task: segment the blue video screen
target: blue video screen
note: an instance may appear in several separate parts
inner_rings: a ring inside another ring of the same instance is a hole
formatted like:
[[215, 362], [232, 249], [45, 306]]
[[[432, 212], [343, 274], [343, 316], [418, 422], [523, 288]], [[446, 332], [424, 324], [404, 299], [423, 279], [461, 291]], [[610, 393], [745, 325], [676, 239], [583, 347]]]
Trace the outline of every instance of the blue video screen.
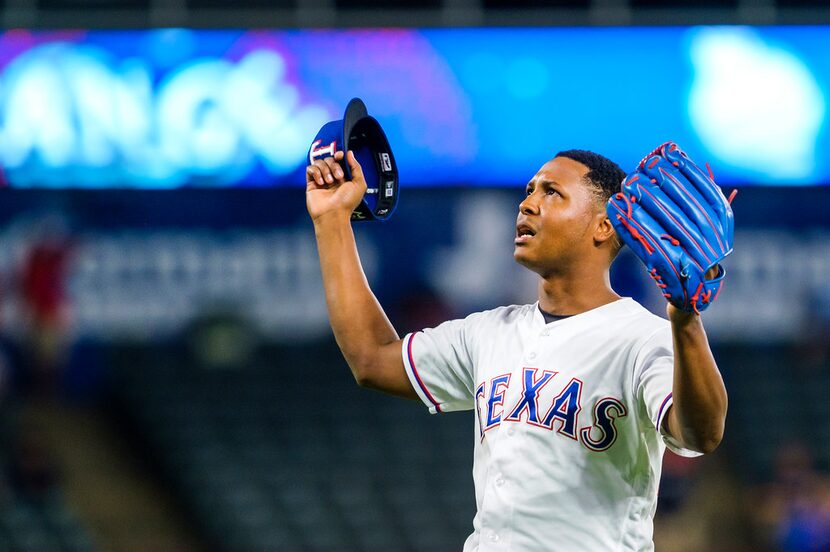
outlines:
[[802, 185], [830, 183], [830, 139], [827, 132], [827, 98], [830, 90], [830, 27], [746, 27], [300, 30], [288, 31], [206, 31], [198, 30], [0, 32], [0, 180], [13, 187], [66, 188], [138, 188], [303, 186], [307, 149], [320, 126], [341, 117], [349, 98], [361, 97], [385, 129], [398, 161], [402, 186], [522, 186], [545, 161], [563, 149], [580, 148], [601, 152], [629, 170], [659, 143], [674, 139], [700, 164], [708, 160], [721, 184]]

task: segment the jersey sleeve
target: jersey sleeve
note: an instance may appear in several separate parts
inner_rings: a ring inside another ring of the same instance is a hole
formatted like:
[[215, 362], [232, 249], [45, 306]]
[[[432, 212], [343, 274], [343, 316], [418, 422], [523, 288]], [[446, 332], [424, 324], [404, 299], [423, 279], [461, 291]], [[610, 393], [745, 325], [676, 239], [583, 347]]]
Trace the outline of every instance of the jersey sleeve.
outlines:
[[414, 389], [432, 413], [473, 409], [473, 360], [469, 345], [470, 318], [445, 322], [439, 326], [408, 334], [404, 338], [402, 344], [402, 354], [406, 372]]
[[666, 415], [673, 402], [672, 395], [674, 367], [673, 347], [671, 329], [667, 326], [656, 331], [648, 338], [640, 349], [635, 362], [635, 395], [642, 404], [648, 416], [649, 422], [659, 433], [667, 447], [678, 455], [686, 457], [695, 457], [703, 454], [683, 447], [665, 431], [664, 424]]

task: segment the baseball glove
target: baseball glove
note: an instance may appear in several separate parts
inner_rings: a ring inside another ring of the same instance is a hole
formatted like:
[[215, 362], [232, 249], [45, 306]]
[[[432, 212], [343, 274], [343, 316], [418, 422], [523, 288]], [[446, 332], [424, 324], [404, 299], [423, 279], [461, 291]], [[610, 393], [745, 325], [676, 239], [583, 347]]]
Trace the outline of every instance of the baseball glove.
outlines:
[[[666, 142], [643, 159], [634, 172], [630, 173], [622, 183], [621, 190], [607, 202], [607, 213], [618, 235], [638, 256], [669, 302], [684, 311], [701, 313], [717, 298], [725, 277], [725, 271], [720, 263], [733, 249], [734, 222], [731, 202], [738, 190], [727, 199], [712, 177], [711, 170], [706, 175], [674, 142]], [[706, 273], [717, 266], [717, 272], [713, 279], [706, 279]]]

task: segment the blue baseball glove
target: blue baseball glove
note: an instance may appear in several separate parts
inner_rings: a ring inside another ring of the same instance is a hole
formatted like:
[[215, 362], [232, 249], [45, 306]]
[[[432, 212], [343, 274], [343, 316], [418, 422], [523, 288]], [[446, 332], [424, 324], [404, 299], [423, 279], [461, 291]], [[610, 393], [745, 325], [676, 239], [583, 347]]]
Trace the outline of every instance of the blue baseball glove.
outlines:
[[[634, 172], [630, 173], [622, 183], [621, 190], [610, 199], [606, 207], [607, 213], [618, 235], [639, 257], [669, 302], [684, 311], [700, 313], [716, 300], [726, 273], [720, 263], [733, 249], [734, 220], [731, 203], [736, 191], [727, 199], [710, 174], [705, 174], [674, 142], [665, 142], [642, 160]], [[706, 279], [706, 273], [715, 266], [718, 270], [712, 279]]]

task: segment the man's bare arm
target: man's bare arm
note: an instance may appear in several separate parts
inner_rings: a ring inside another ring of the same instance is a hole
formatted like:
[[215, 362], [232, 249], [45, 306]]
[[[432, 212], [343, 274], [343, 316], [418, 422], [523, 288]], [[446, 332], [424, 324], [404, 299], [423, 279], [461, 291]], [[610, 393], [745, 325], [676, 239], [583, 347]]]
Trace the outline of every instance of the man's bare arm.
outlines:
[[673, 403], [666, 416], [666, 431], [685, 448], [705, 453], [712, 452], [719, 444], [723, 436], [727, 406], [727, 393], [720, 373], [712, 353], [699, 315], [685, 312], [669, 304], [668, 313], [671, 321], [674, 347], [674, 368]]
[[[361, 385], [411, 399], [419, 398], [406, 375], [401, 354], [401, 340], [371, 290], [361, 265], [350, 220], [351, 213], [361, 200], [367, 187], [360, 166], [350, 151], [347, 158], [353, 179], [347, 182], [341, 168], [331, 157], [317, 161], [307, 169], [307, 207], [314, 225], [329, 317], [336, 340], [357, 382]], [[337, 152], [335, 160], [343, 159], [343, 152]]]

